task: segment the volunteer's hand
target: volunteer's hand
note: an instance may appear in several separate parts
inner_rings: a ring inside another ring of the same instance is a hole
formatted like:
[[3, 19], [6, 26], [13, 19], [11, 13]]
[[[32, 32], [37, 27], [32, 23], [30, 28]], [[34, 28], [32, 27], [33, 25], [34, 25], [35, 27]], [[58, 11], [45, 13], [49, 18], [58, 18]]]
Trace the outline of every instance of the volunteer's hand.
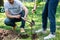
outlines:
[[32, 13], [36, 12], [35, 11], [35, 9], [32, 9]]
[[26, 21], [27, 20], [26, 16], [22, 17], [21, 18]]
[[16, 15], [15, 18], [20, 19], [20, 15]]
[[27, 19], [27, 17], [25, 15], [24, 18], [25, 22]]

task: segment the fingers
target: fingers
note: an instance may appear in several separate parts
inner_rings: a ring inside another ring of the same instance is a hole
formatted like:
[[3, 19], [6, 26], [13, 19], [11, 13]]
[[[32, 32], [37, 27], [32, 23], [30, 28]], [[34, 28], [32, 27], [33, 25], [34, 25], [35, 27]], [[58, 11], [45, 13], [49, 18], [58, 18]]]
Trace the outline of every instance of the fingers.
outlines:
[[27, 21], [27, 18], [25, 17], [20, 17], [24, 20]]
[[20, 19], [21, 16], [20, 15], [16, 15], [15, 18]]
[[32, 13], [36, 12], [34, 11], [36, 10], [32, 9]]

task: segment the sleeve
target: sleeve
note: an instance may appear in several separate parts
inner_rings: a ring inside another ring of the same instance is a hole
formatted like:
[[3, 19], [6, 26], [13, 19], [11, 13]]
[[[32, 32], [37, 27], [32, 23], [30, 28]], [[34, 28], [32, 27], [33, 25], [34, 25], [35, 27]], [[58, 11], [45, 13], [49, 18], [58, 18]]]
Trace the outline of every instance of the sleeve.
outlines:
[[42, 0], [35, 0], [36, 5], [39, 5], [40, 2], [42, 2]]
[[4, 3], [4, 7], [5, 11], [8, 11], [8, 7], [6, 3]]
[[23, 3], [20, 1], [18, 1], [18, 3], [21, 9], [23, 7]]

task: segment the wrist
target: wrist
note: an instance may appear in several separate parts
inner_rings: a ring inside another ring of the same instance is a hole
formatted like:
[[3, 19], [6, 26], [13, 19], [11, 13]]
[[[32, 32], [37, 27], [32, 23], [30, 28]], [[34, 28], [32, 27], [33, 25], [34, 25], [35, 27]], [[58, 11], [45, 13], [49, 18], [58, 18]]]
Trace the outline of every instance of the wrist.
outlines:
[[16, 18], [16, 16], [11, 16], [14, 18]]
[[33, 9], [34, 12], [36, 9]]
[[26, 17], [27, 17], [27, 15], [23, 16]]

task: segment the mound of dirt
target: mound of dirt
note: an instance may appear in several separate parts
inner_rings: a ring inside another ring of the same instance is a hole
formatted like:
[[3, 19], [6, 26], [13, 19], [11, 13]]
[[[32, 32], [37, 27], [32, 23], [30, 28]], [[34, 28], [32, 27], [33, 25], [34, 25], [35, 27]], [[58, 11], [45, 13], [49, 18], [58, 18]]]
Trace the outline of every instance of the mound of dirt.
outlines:
[[[12, 30], [8, 30], [0, 29], [0, 40], [14, 40], [21, 39], [25, 39], [29, 37], [31, 37], [26, 33], [17, 33], [17, 32]], [[36, 39], [38, 37], [37, 34], [32, 34], [32, 39]]]
[[[8, 30], [0, 29], [0, 40], [16, 40], [18, 37], [18, 33], [14, 31], [10, 30]], [[20, 36], [19, 37], [20, 39]]]
[[9, 30], [0, 29], [0, 40], [15, 40], [24, 38], [28, 38], [29, 36], [29, 35], [25, 33], [26, 34], [22, 34], [15, 32], [17, 31]]

